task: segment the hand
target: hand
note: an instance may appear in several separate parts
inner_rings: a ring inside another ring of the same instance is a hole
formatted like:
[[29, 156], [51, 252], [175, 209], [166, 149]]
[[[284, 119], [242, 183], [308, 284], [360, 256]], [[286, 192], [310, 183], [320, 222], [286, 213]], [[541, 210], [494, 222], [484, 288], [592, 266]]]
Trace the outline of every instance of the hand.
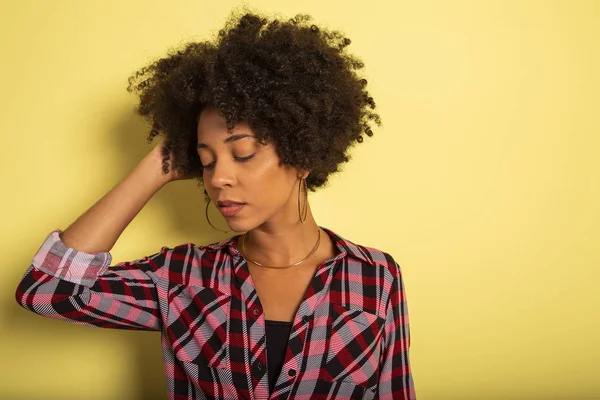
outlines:
[[158, 168], [161, 177], [165, 179], [167, 182], [190, 179], [196, 178], [202, 176], [199, 171], [193, 172], [189, 174], [183, 174], [180, 170], [175, 170], [172, 166], [172, 161], [175, 157], [173, 152], [169, 152], [169, 159], [167, 162], [169, 166], [169, 171], [166, 175], [162, 170], [162, 165], [163, 155], [162, 155], [164, 144], [164, 139], [162, 139], [160, 143], [152, 149], [146, 157], [148, 159], [152, 162], [155, 168]]

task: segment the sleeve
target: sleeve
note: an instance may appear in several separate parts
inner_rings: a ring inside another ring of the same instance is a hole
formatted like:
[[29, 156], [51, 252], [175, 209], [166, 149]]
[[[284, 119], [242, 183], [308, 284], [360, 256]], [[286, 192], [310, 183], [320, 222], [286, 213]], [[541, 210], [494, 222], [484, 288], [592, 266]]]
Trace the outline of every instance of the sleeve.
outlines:
[[383, 349], [380, 364], [380, 375], [378, 385], [378, 399], [411, 400], [416, 399], [414, 385], [409, 358], [410, 336], [407, 305], [400, 267], [396, 262], [392, 261], [395, 271], [386, 313], [384, 329]]
[[67, 247], [60, 239], [61, 230], [57, 229], [49, 234], [36, 254], [17, 287], [15, 295], [17, 301], [22, 307], [42, 316], [66, 321], [81, 325], [109, 328], [136, 330], [159, 330], [161, 322], [156, 283], [162, 267], [168, 262], [171, 249], [164, 247], [157, 253], [138, 260], [120, 263], [110, 267], [112, 257], [108, 251], [89, 254]]

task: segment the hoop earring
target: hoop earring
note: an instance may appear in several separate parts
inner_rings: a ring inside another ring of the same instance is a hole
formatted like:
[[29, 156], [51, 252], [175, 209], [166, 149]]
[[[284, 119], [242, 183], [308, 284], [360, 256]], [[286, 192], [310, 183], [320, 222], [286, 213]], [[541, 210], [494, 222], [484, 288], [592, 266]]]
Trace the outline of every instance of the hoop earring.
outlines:
[[207, 203], [205, 213], [206, 219], [211, 227], [222, 232], [227, 233], [233, 232], [232, 230], [226, 231], [224, 231], [216, 227], [211, 223], [209, 218], [208, 215], [208, 207], [211, 201], [210, 197]]
[[[305, 223], [307, 215], [308, 207], [308, 195], [307, 188], [306, 179], [301, 179], [299, 183], [298, 198], [298, 210], [301, 223]], [[302, 217], [300, 210], [300, 198], [301, 186], [304, 181], [305, 194], [306, 192], [305, 201], [305, 205], [304, 220]]]

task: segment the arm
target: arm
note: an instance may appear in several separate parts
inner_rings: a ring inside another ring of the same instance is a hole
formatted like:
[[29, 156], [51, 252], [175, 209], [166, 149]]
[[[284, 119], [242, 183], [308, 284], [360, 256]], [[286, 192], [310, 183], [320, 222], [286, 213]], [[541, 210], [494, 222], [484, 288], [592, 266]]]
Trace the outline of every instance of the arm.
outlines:
[[108, 252], [89, 254], [67, 247], [60, 239], [61, 230], [55, 230], [49, 234], [17, 287], [16, 294], [17, 302], [26, 309], [43, 316], [67, 321], [82, 325], [110, 328], [140, 330], [160, 330], [160, 319], [156, 282], [160, 277], [161, 268], [167, 264], [172, 250], [166, 247], [162, 248], [160, 252], [139, 260], [120, 263], [110, 268], [111, 256]]
[[173, 172], [164, 175], [161, 170], [161, 144], [142, 160], [131, 173], [81, 216], [65, 231], [55, 230], [47, 237], [18, 285], [15, 296], [20, 305], [38, 314], [57, 319], [65, 319], [78, 324], [127, 329], [158, 329], [160, 323], [155, 281], [160, 268], [167, 263], [170, 252], [165, 246], [160, 252], [136, 261], [121, 263], [110, 269], [111, 256], [109, 251], [127, 226], [154, 194], [169, 181], [174, 180]]
[[380, 363], [380, 376], [378, 384], [378, 399], [408, 400], [416, 399], [409, 358], [410, 335], [408, 317], [408, 311], [400, 267], [393, 259], [391, 262], [396, 270], [389, 298], [384, 329], [384, 346]]
[[78, 251], [90, 253], [110, 251], [124, 230], [155, 193], [173, 178], [171, 169], [171, 174], [163, 174], [161, 170], [161, 143], [143, 158], [133, 171], [66, 229], [60, 236], [61, 241], [68, 247], [77, 249]]

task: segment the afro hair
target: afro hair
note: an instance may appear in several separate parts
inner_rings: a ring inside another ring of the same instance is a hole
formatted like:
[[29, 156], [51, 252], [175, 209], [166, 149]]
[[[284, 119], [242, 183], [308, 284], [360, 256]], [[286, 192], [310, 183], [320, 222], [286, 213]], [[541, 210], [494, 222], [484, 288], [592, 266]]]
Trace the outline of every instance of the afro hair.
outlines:
[[323, 29], [312, 23], [312, 16], [299, 14], [289, 20], [269, 19], [253, 12], [233, 12], [213, 41], [187, 43], [178, 49], [170, 49], [167, 55], [134, 72], [129, 78], [128, 92], [138, 94], [140, 101], [136, 111], [152, 125], [146, 139], [150, 143], [156, 135], [164, 135], [162, 170], [167, 174], [172, 167], [186, 175], [193, 174], [203, 186], [202, 167], [196, 147], [198, 117], [205, 107], [215, 107], [226, 121], [229, 133], [239, 122], [246, 122], [260, 142], [273, 144], [281, 163], [311, 171], [305, 182], [311, 192], [327, 183], [329, 175], [340, 170], [339, 165], [349, 161], [348, 148], [363, 141], [363, 133], [372, 137], [371, 121], [381, 126], [380, 116], [375, 111], [375, 102], [366, 89], [367, 81], [356, 73], [364, 67], [364, 62], [344, 49], [352, 42], [340, 32]]

